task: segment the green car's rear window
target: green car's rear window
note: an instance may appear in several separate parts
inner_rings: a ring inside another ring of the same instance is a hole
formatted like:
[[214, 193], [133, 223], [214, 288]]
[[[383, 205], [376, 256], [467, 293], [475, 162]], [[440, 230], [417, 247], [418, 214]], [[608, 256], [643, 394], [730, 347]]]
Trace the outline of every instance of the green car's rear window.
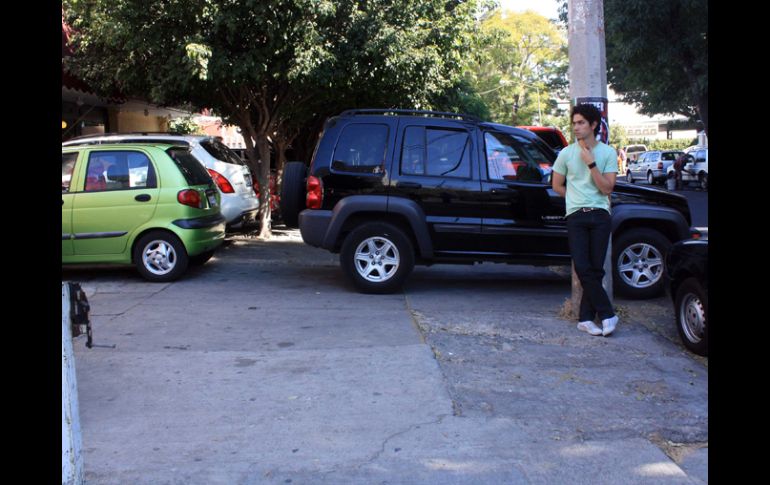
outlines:
[[178, 147], [173, 147], [166, 151], [175, 163], [185, 178], [188, 184], [192, 186], [199, 185], [206, 185], [213, 182], [206, 168], [191, 154], [189, 149]]

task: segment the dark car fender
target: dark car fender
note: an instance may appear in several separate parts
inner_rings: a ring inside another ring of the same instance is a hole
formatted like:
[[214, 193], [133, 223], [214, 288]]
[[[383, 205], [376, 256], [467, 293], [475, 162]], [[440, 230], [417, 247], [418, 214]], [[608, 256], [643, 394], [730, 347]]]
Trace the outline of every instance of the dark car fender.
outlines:
[[322, 247], [327, 248], [334, 247], [345, 224], [350, 218], [360, 213], [381, 213], [386, 217], [392, 215], [398, 215], [407, 221], [415, 237], [421, 256], [425, 258], [431, 258], [433, 254], [432, 244], [425, 220], [425, 214], [416, 202], [406, 199], [392, 198], [382, 195], [358, 195], [347, 197], [338, 202], [334, 207], [329, 225], [323, 240]]
[[620, 228], [628, 223], [632, 226], [637, 227], [636, 221], [654, 221], [656, 227], [663, 225], [666, 229], [664, 235], [670, 238], [674, 242], [688, 238], [690, 233], [690, 229], [686, 219], [680, 212], [672, 208], [647, 204], [623, 204], [612, 207], [612, 232], [614, 236]]

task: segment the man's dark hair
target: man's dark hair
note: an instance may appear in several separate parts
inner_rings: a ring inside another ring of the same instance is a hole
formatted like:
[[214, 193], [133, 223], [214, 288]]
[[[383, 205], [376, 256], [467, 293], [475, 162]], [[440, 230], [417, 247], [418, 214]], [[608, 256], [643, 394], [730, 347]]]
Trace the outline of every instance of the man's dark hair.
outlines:
[[573, 107], [571, 112], [570, 121], [574, 119], [574, 114], [581, 114], [588, 122], [590, 124], [596, 123], [596, 127], [594, 129], [594, 135], [598, 135], [601, 128], [601, 113], [598, 108], [591, 104], [581, 104]]

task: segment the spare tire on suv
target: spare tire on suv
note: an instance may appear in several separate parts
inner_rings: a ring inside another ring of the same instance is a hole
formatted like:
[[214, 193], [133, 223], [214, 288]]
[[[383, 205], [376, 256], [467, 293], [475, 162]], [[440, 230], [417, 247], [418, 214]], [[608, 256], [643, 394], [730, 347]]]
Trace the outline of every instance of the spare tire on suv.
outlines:
[[280, 208], [282, 220], [287, 227], [295, 228], [298, 227], [298, 217], [300, 212], [305, 209], [305, 184], [307, 167], [303, 162], [288, 162], [284, 167], [282, 187], [281, 188], [281, 204]]

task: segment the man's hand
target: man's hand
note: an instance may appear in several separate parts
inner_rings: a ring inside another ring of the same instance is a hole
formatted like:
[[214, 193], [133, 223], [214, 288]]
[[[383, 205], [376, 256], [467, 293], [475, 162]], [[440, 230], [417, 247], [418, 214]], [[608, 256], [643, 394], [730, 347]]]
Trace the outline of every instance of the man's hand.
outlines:
[[588, 148], [584, 141], [580, 139], [579, 144], [581, 149], [581, 153], [580, 155], [585, 164], [589, 165], [594, 162], [594, 157], [590, 148]]

